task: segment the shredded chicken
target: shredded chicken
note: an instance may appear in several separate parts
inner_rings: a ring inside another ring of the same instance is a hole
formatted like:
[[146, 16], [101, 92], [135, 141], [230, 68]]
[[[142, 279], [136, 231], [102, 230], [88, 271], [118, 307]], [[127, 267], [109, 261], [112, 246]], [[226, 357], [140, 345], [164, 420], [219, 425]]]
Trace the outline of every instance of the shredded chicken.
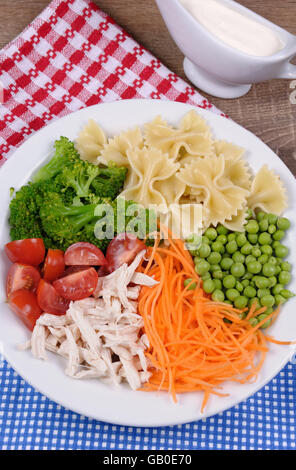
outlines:
[[145, 350], [148, 346], [148, 340], [142, 329], [144, 325], [142, 318], [137, 312], [137, 301], [142, 285], [151, 287], [157, 283], [153, 278], [136, 271], [144, 256], [146, 251], [141, 251], [129, 267], [126, 263], [109, 275], [99, 279], [98, 285], [93, 297], [71, 303], [66, 314], [62, 316], [56, 316], [45, 313], [38, 319], [30, 341], [21, 348], [31, 348], [32, 354], [38, 359], [47, 359], [46, 350], [56, 353], [67, 359], [65, 373], [74, 378], [99, 378], [109, 383], [118, 384], [125, 380], [135, 390], [148, 380], [150, 376]]

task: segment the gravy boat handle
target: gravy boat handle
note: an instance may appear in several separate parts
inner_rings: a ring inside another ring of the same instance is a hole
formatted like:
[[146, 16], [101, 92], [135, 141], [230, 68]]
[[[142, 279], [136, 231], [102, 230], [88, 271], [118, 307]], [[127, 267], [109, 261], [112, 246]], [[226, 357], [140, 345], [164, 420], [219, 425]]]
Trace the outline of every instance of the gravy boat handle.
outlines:
[[294, 65], [289, 62], [287, 62], [283, 67], [279, 73], [276, 78], [291, 79], [295, 79], [296, 77], [296, 65]]

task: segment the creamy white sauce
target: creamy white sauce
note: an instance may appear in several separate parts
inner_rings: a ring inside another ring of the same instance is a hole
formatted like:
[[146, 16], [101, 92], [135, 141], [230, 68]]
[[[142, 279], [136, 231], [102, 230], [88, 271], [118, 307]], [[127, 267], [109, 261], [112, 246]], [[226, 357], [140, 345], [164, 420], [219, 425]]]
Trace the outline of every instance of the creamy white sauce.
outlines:
[[209, 31], [225, 43], [232, 47], [250, 55], [259, 56], [270, 56], [282, 49], [284, 44], [280, 37], [271, 29], [263, 24], [258, 22], [249, 16], [232, 8], [219, 0], [178, 0], [191, 14], [195, 19]]

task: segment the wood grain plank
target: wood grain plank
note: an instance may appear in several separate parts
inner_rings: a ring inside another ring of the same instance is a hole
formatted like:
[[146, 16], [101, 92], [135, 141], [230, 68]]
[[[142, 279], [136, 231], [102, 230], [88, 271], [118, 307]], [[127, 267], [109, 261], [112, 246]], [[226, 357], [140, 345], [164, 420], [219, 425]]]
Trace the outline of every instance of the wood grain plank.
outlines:
[[[233, 100], [224, 100], [207, 96], [211, 101], [239, 123], [254, 133], [273, 149], [280, 157], [296, 176], [296, 105], [290, 102], [291, 89], [289, 80], [273, 80], [273, 81], [258, 84], [244, 97]], [[109, 14], [139, 42], [156, 56], [173, 71], [185, 79], [182, 65], [183, 61], [182, 54], [172, 40], [160, 15], [154, 0], [95, 0], [96, 5]], [[1, 19], [0, 34], [0, 48], [10, 41], [24, 29], [48, 4], [48, 0], [0, 0], [0, 15]], [[296, 0], [239, 0], [240, 3], [252, 9], [261, 15], [278, 24], [296, 35]]]

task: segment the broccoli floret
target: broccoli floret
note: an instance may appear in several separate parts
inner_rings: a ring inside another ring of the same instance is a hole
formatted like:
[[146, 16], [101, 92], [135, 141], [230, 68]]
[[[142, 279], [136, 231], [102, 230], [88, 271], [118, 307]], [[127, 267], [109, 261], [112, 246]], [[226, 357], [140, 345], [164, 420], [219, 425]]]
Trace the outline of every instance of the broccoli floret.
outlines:
[[32, 178], [33, 182], [37, 182], [52, 179], [59, 173], [67, 166], [71, 166], [77, 162], [81, 160], [79, 154], [75, 148], [74, 143], [65, 137], [61, 137], [59, 140], [55, 141], [54, 148], [55, 146], [55, 151], [54, 155], [48, 164], [44, 165]]
[[106, 168], [99, 168], [98, 175], [94, 179], [91, 184], [91, 188], [95, 194], [101, 197], [105, 197], [114, 200], [119, 194], [122, 190], [127, 173], [127, 168], [123, 167], [119, 167], [111, 165]]
[[18, 191], [16, 192], [15, 196], [11, 201], [9, 206], [10, 210], [9, 222], [10, 224], [10, 236], [12, 240], [15, 240], [29, 238], [43, 238], [46, 245], [48, 247], [53, 245], [53, 243], [44, 231], [42, 225], [39, 212], [40, 212], [40, 206], [43, 201], [43, 196], [47, 193], [49, 185], [48, 182], [44, 182], [35, 184], [31, 183], [24, 186]]

